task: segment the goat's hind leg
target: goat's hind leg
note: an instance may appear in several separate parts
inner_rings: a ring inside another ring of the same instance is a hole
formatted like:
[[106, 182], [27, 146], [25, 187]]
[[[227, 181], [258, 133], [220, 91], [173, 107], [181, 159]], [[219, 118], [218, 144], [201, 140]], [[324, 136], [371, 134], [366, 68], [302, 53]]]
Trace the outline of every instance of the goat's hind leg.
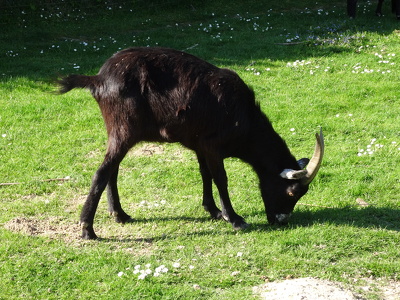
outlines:
[[93, 226], [94, 219], [95, 215], [101, 195], [106, 187], [108, 183], [110, 177], [109, 177], [116, 165], [105, 159], [102, 164], [96, 172], [92, 180], [92, 184], [87, 198], [82, 209], [80, 217], [80, 221], [82, 228], [82, 239], [96, 239], [97, 237], [94, 231]]
[[114, 216], [116, 222], [119, 223], [124, 223], [132, 221], [132, 218], [127, 214], [125, 212], [122, 208], [120, 203], [120, 199], [117, 186], [117, 181], [119, 168], [119, 164], [117, 168], [111, 175], [107, 186], [108, 209], [111, 216]]
[[[102, 164], [98, 169], [93, 177], [91, 187], [87, 198], [82, 209], [80, 217], [80, 221], [82, 228], [82, 239], [96, 239], [97, 237], [94, 231], [93, 226], [94, 219], [100, 198], [107, 185], [112, 177], [111, 186], [116, 189], [116, 178], [118, 174], [118, 168], [121, 161], [127, 152], [121, 149], [120, 148], [117, 152], [113, 152], [109, 149]], [[114, 201], [119, 203], [119, 197], [118, 201]]]

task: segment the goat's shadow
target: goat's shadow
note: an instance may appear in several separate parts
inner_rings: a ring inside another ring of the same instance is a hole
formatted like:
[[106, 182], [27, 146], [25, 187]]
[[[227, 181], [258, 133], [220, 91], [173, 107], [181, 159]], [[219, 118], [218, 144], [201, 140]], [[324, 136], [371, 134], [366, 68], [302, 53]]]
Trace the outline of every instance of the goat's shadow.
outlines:
[[[210, 229], [211, 230], [198, 230], [194, 232], [181, 233], [181, 234], [176, 233], [168, 234], [162, 234], [158, 236], [151, 236], [135, 238], [130, 237], [126, 238], [108, 237], [99, 237], [98, 239], [99, 241], [112, 242], [137, 243], [137, 242], [148, 243], [153, 243], [157, 241], [175, 238], [180, 235], [183, 236], [206, 236], [218, 234], [214, 231]], [[222, 220], [216, 220], [206, 216], [202, 217], [173, 216], [175, 217], [156, 217], [134, 218], [124, 224], [124, 226], [128, 226], [131, 224], [142, 224], [156, 222], [154, 223], [175, 222], [188, 222], [200, 225], [209, 222], [225, 222], [229, 227], [229, 224]], [[232, 230], [232, 235], [236, 232]]]
[[304, 210], [296, 211], [293, 215], [293, 219], [292, 226], [303, 227], [311, 226], [315, 224], [321, 224], [326, 223], [338, 225], [347, 225], [362, 228], [378, 228], [395, 231], [400, 231], [400, 209], [370, 206], [369, 206], [367, 207], [361, 207], [325, 208], [315, 210]]
[[[285, 226], [268, 225], [267, 221], [251, 223], [249, 227], [242, 231], [244, 235], [249, 232], [258, 231], [263, 231], [267, 233], [276, 230], [290, 230], [301, 227], [310, 227], [319, 224], [324, 224], [345, 225], [362, 228], [382, 229], [400, 232], [400, 209], [388, 208], [370, 206], [361, 208], [354, 207], [332, 208], [324, 208], [316, 210], [298, 210], [294, 212], [290, 224]], [[136, 218], [125, 225], [129, 226], [130, 223], [163, 222], [176, 221], [196, 223], [200, 224], [208, 222], [225, 222], [221, 220], [213, 220], [208, 217], [193, 217], [177, 216], [177, 217], [145, 218]], [[137, 242], [152, 243], [161, 240], [175, 238], [177, 234], [166, 235], [138, 238], [99, 238], [99, 240], [109, 242]], [[210, 229], [193, 232], [189, 232], [181, 235], [190, 236], [204, 236], [220, 234], [221, 235], [236, 235], [237, 231], [233, 230], [220, 233]], [[265, 211], [259, 211], [247, 216], [265, 215]], [[230, 224], [226, 223], [227, 227]]]

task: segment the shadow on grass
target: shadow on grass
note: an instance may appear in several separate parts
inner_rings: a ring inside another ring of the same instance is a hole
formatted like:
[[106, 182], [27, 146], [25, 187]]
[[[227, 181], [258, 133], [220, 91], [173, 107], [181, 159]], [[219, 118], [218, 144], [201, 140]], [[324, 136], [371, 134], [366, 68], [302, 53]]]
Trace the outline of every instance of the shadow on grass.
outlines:
[[[57, 76], [62, 68], [66, 74], [96, 72], [108, 57], [119, 49], [131, 46], [147, 46], [151, 37], [151, 45], [162, 45], [181, 50], [187, 50], [191, 53], [218, 65], [245, 65], [261, 59], [280, 60], [289, 61], [328, 56], [343, 52], [353, 53], [355, 48], [369, 42], [363, 33], [373, 32], [386, 37], [398, 28], [398, 21], [391, 15], [379, 19], [374, 17], [373, 9], [364, 16], [360, 13], [356, 20], [350, 20], [345, 13], [345, 5], [342, 1], [337, 9], [343, 13], [328, 14], [323, 17], [316, 13], [321, 4], [317, 7], [310, 3], [312, 14], [299, 12], [311, 12], [303, 5], [294, 0], [284, 4], [274, 4], [274, 13], [267, 17], [267, 10], [273, 3], [266, 5], [261, 1], [246, 1], [246, 9], [237, 7], [241, 1], [237, 1], [228, 15], [226, 15], [226, 5], [222, 4], [216, 6], [215, 16], [211, 17], [208, 12], [210, 8], [204, 4], [196, 5], [197, 9], [193, 10], [193, 5], [181, 5], [178, 13], [176, 6], [165, 5], [157, 15], [148, 9], [148, 2], [138, 11], [137, 2], [133, 8], [137, 17], [132, 17], [128, 3], [119, 13], [115, 11], [107, 13], [109, 4], [102, 10], [98, 7], [100, 18], [96, 18], [93, 10], [88, 8], [82, 12], [83, 17], [78, 21], [58, 19], [51, 21], [46, 18], [36, 16], [36, 12], [27, 19], [25, 15], [11, 15], [9, 29], [0, 38], [6, 46], [0, 50], [7, 54], [0, 57], [5, 76], [0, 76], [0, 82], [7, 81], [14, 76], [50, 81], [49, 77]], [[332, 11], [332, 4], [322, 5], [325, 11]], [[171, 14], [178, 17], [181, 22], [171, 22]], [[142, 21], [148, 18], [155, 19], [147, 25]], [[21, 18], [29, 20], [27, 24], [21, 24]], [[225, 24], [220, 28], [214, 28], [218, 23]], [[260, 30], [266, 27], [274, 27], [266, 31]], [[135, 44], [131, 39], [139, 39]], [[246, 19], [238, 15], [247, 15]], [[298, 8], [293, 10], [295, 4]], [[234, 37], [231, 42], [230, 36]]]
[[[174, 239], [178, 237], [202, 236], [229, 235], [236, 235], [238, 231], [232, 229], [230, 223], [222, 220], [211, 219], [209, 216], [199, 217], [175, 216], [171, 217], [165, 217], [135, 218], [123, 226], [128, 226], [131, 224], [136, 224], [157, 223], [172, 222], [176, 223], [177, 228], [183, 224], [181, 223], [193, 224], [193, 231], [188, 230], [184, 232], [180, 231], [175, 232], [171, 232], [167, 234], [156, 235], [136, 238], [128, 237], [99, 237], [98, 240], [106, 242], [143, 243], [152, 243], [163, 240]], [[253, 226], [253, 224], [249, 224], [251, 226], [241, 232], [244, 232], [273, 230], [273, 227], [269, 226], [267, 228], [266, 224], [261, 225], [261, 224]], [[222, 232], [214, 229], [201, 229], [202, 225], [209, 227], [213, 223], [223, 223], [221, 224], [227, 227]]]
[[[289, 230], [300, 227], [307, 227], [325, 223], [337, 225], [345, 225], [363, 228], [377, 228], [396, 231], [400, 231], [400, 209], [372, 207], [360, 208], [351, 207], [343, 208], [325, 208], [314, 211], [309, 210], [297, 211], [293, 214], [291, 221], [288, 226], [277, 226], [259, 222], [254, 223], [250, 223], [248, 228], [241, 232], [245, 233], [256, 231], [263, 231], [267, 232], [284, 229]], [[106, 238], [99, 238], [100, 241], [111, 242], [131, 242], [152, 243], [158, 241], [177, 237], [177, 235], [186, 236], [204, 236], [220, 234], [227, 235], [236, 235], [237, 231], [233, 230], [229, 230], [230, 224], [226, 222], [227, 229], [221, 233], [214, 230], [198, 230], [193, 232], [170, 234], [150, 237], [136, 238], [118, 238], [114, 237]], [[200, 225], [201, 223], [214, 222], [225, 222], [220, 220], [212, 220], [208, 217], [193, 217], [177, 216], [175, 217], [147, 218], [139, 219], [134, 219], [131, 223], [164, 222], [186, 222]], [[265, 211], [259, 211], [256, 215], [264, 215]]]
[[305, 227], [310, 225], [327, 223], [339, 225], [346, 225], [364, 228], [378, 228], [397, 231], [400, 231], [400, 209], [377, 207], [369, 206], [371, 207], [359, 208], [354, 207], [334, 208], [325, 208], [314, 211], [309, 210], [297, 211], [293, 214], [291, 225], [294, 226], [300, 226]]

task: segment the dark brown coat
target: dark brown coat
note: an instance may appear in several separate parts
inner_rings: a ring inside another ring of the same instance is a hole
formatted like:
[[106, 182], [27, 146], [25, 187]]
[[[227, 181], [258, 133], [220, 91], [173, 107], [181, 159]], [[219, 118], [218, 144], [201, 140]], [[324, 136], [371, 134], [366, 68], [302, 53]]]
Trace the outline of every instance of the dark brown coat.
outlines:
[[[305, 160], [301, 160], [302, 167], [291, 154], [285, 143], [274, 130], [271, 124], [256, 102], [253, 91], [232, 71], [219, 68], [189, 54], [174, 50], [161, 48], [131, 48], [119, 52], [108, 59], [95, 76], [71, 75], [60, 80], [61, 92], [65, 93], [74, 88], [88, 88], [98, 103], [104, 119], [108, 134], [108, 148], [104, 161], [94, 176], [90, 191], [81, 213], [82, 233], [83, 238], [91, 239], [96, 238], [93, 228], [93, 220], [101, 194], [107, 186], [109, 209], [118, 222], [128, 222], [130, 218], [121, 207], [117, 186], [118, 167], [120, 163], [130, 148], [140, 141], [171, 142], [178, 142], [195, 152], [197, 156], [203, 181], [203, 205], [213, 218], [223, 218], [231, 223], [236, 230], [248, 226], [242, 217], [237, 214], [232, 207], [227, 188], [227, 178], [222, 160], [227, 157], [237, 157], [251, 164], [260, 178], [260, 185], [268, 219], [272, 223], [286, 223], [287, 219], [298, 199], [307, 191], [309, 182], [305, 183], [300, 179], [308, 173], [303, 169]], [[220, 194], [222, 211], [217, 208], [212, 193], [212, 180], [214, 180]]]

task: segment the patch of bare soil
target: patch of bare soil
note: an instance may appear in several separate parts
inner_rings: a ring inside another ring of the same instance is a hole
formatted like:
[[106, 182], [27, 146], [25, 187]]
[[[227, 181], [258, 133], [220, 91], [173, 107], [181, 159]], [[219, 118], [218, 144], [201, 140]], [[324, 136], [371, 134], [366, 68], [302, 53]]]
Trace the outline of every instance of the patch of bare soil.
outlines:
[[[81, 227], [78, 222], [74, 222], [58, 217], [39, 218], [17, 217], [4, 224], [4, 228], [10, 231], [31, 236], [42, 236], [47, 238], [60, 240], [73, 247], [79, 247], [88, 243], [92, 242], [80, 238]], [[108, 238], [102, 241], [113, 243], [113, 249], [120, 250], [136, 256], [145, 256], [151, 254], [155, 247], [153, 244], [153, 239], [133, 236], [128, 233], [129, 227], [123, 230], [123, 226], [119, 227], [111, 221], [113, 223], [112, 230], [106, 226], [97, 226], [97, 233], [101, 236], [108, 236]]]
[[[314, 278], [301, 278], [275, 282], [269, 282], [263, 285], [259, 286], [253, 288], [253, 292], [261, 296], [261, 299], [270, 300], [279, 300], [283, 299], [300, 300], [359, 300], [364, 299], [362, 295], [353, 293], [351, 290], [345, 288], [342, 284], [326, 280], [322, 280]], [[394, 281], [369, 282], [379, 292], [373, 293], [382, 300], [396, 300], [400, 299], [400, 283]], [[361, 288], [361, 289], [368, 293], [370, 286], [365, 286]]]
[[152, 156], [156, 154], [160, 154], [164, 153], [164, 148], [162, 145], [156, 144], [152, 144], [144, 143], [146, 144], [142, 144], [140, 147], [136, 148], [133, 149], [132, 154], [135, 156]]
[[312, 278], [298, 278], [300, 279], [295, 279], [278, 282], [269, 282], [259, 287], [255, 288], [255, 291], [258, 291], [263, 299], [268, 300], [279, 300], [283, 299], [304, 300], [323, 300], [327, 299], [334, 300], [354, 300], [359, 299], [350, 292], [342, 287], [338, 284], [329, 281]]
[[39, 219], [23, 217], [16, 217], [5, 224], [4, 227], [8, 230], [19, 233], [27, 235], [34, 236], [38, 235], [45, 236], [52, 238], [58, 238], [68, 242], [79, 239], [77, 232], [80, 232], [80, 227], [78, 222], [73, 223], [66, 221], [61, 218], [57, 217], [52, 217], [45, 219]]
[[396, 300], [400, 299], [400, 282], [392, 281], [391, 280], [388, 284], [381, 288], [382, 293], [384, 297], [383, 299], [388, 300]]

